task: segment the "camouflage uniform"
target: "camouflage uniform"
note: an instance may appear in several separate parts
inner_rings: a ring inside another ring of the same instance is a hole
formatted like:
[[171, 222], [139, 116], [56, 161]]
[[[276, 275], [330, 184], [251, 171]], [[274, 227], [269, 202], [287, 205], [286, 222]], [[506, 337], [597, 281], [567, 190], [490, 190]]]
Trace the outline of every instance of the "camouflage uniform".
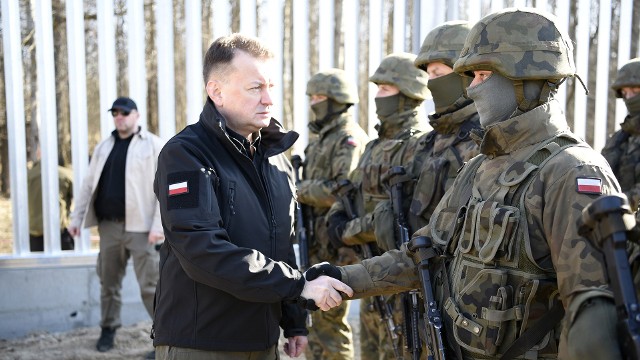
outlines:
[[[369, 79], [376, 84], [391, 84], [400, 88], [400, 109], [392, 115], [382, 118], [378, 128], [378, 138], [369, 142], [355, 170], [351, 172], [349, 178], [356, 187], [356, 193], [353, 198], [357, 213], [359, 217], [348, 222], [342, 235], [342, 241], [348, 245], [358, 245], [366, 243], [375, 243], [375, 219], [374, 210], [377, 204], [389, 197], [381, 178], [392, 165], [407, 165], [411, 161], [421, 135], [425, 129], [421, 123], [418, 108], [429, 94], [426, 74], [412, 65], [416, 55], [402, 53], [385, 56], [376, 72]], [[390, 339], [378, 313], [374, 311], [371, 299], [362, 299], [360, 317], [361, 329], [361, 359], [393, 359], [394, 355]], [[401, 325], [404, 321], [398, 299], [388, 299], [394, 308], [395, 323]], [[343, 210], [340, 202], [336, 202], [332, 207], [329, 215]]]
[[[429, 116], [429, 121], [434, 130], [422, 136], [419, 140], [413, 161], [408, 170], [416, 180], [415, 187], [409, 187], [411, 203], [404, 212], [409, 214], [410, 229], [416, 230], [426, 225], [433, 211], [447, 189], [449, 189], [463, 164], [478, 154], [478, 147], [469, 134], [474, 130], [480, 129], [477, 112], [472, 100], [464, 97], [464, 87], [468, 86], [469, 81], [466, 77], [453, 73], [429, 81], [429, 87], [435, 99], [445, 90], [449, 93], [444, 96], [447, 101], [436, 101], [436, 112]], [[451, 21], [438, 26], [428, 33], [414, 64], [426, 71], [428, 63], [439, 62], [451, 67], [458, 57], [470, 28], [470, 24], [465, 21]], [[437, 86], [442, 81], [447, 81], [447, 87]]]
[[[309, 240], [309, 259], [311, 264], [326, 261], [341, 264], [350, 264], [355, 257], [352, 249], [345, 247], [336, 250], [328, 240], [326, 223], [323, 219], [336, 198], [330, 193], [336, 180], [346, 179], [350, 171], [354, 169], [368, 139], [367, 135], [347, 111], [351, 104], [358, 103], [358, 96], [355, 87], [349, 84], [343, 70], [332, 69], [315, 74], [307, 83], [307, 95], [325, 95], [335, 108], [327, 115], [309, 124], [310, 131], [319, 135], [311, 140], [305, 151], [305, 159], [303, 177], [297, 191], [299, 202], [310, 206], [313, 228]], [[354, 358], [351, 329], [347, 321], [349, 302], [343, 302], [340, 306], [327, 312], [317, 311], [312, 313], [313, 326], [309, 328], [308, 345], [305, 352], [307, 359], [322, 359], [345, 360]]]
[[[621, 129], [616, 132], [610, 137], [601, 153], [607, 160], [611, 166], [620, 184], [623, 191], [628, 198], [633, 210], [637, 210], [640, 202], [640, 96], [637, 95], [628, 99], [624, 99], [628, 109], [628, 114], [621, 125]], [[622, 87], [636, 87], [640, 86], [640, 58], [636, 58], [631, 60], [620, 69], [616, 79], [611, 87], [615, 92], [617, 97], [623, 97], [620, 91]]]
[[[542, 103], [523, 113], [492, 125], [479, 137], [481, 154], [466, 164], [435, 210], [428, 225], [415, 234], [429, 237], [446, 256], [446, 270], [435, 273], [433, 283], [443, 317], [448, 351], [458, 345], [465, 359], [495, 359], [500, 357], [510, 345], [528, 329], [560, 301], [566, 312], [563, 321], [526, 353], [526, 359], [567, 358], [567, 335], [578, 315], [588, 311], [582, 305], [595, 298], [610, 298], [601, 253], [577, 233], [576, 220], [581, 217], [581, 210], [600, 195], [619, 191], [619, 185], [605, 160], [585, 143], [570, 132], [558, 102], [543, 90], [539, 99], [523, 99], [532, 104], [537, 100]], [[547, 79], [551, 88], [562, 78], [574, 75], [571, 44], [550, 19], [535, 10], [506, 9], [483, 18], [472, 29], [454, 69], [458, 73], [480, 69], [495, 71], [515, 81], [528, 81], [529, 77]], [[379, 257], [341, 268], [342, 281], [352, 287], [359, 297], [398, 292], [419, 286], [414, 261], [404, 245], [400, 250], [392, 250]], [[523, 36], [534, 37], [536, 41], [527, 42]], [[559, 48], [547, 52], [551, 43]], [[526, 50], [518, 50], [518, 44], [526, 45]]]

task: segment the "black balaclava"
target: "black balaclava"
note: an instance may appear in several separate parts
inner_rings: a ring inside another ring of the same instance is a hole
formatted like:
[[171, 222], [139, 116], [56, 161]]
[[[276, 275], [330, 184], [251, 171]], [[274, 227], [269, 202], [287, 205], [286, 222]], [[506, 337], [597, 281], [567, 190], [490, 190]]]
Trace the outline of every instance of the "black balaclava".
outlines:
[[319, 133], [322, 128], [332, 120], [347, 110], [352, 104], [345, 104], [339, 103], [334, 100], [328, 97], [326, 100], [319, 102], [310, 106], [315, 116], [315, 120], [309, 123], [309, 129], [315, 133]]
[[463, 96], [465, 84], [462, 76], [455, 73], [451, 73], [440, 77], [429, 80], [427, 85], [432, 95], [436, 113], [440, 114], [444, 112]]
[[629, 114], [633, 115], [638, 114], [640, 113], [640, 94], [639, 94], [629, 98], [624, 98], [623, 100], [627, 109]]
[[375, 99], [376, 109], [376, 113], [379, 119], [383, 119], [390, 116], [399, 111], [400, 102], [401, 98], [401, 93], [399, 93], [394, 95], [382, 97], [376, 97]]

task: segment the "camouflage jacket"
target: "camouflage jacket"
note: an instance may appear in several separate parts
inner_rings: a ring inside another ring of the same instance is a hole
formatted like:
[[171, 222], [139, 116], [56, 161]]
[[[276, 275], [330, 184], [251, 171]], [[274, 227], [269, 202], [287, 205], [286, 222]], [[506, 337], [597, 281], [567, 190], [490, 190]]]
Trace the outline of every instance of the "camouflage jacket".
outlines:
[[[609, 296], [602, 256], [588, 241], [577, 234], [576, 220], [581, 216], [581, 209], [600, 195], [619, 191], [619, 186], [606, 161], [587, 145], [570, 132], [557, 101], [553, 100], [524, 114], [488, 127], [480, 146], [481, 154], [470, 161], [462, 170], [435, 210], [428, 225], [415, 233], [431, 237], [451, 257], [447, 271], [450, 297], [443, 296], [442, 285], [435, 287], [445, 322], [445, 332], [453, 333], [457, 343], [470, 358], [497, 358], [514, 340], [546, 313], [555, 301], [560, 300], [566, 311], [563, 332], [570, 326], [580, 305], [587, 299], [598, 296]], [[373, 259], [341, 268], [342, 280], [353, 288], [358, 297], [405, 291], [419, 286], [414, 263], [404, 246], [399, 250], [393, 250]], [[542, 357], [555, 358], [558, 350], [561, 329], [557, 328], [532, 349]], [[441, 278], [434, 283], [443, 284]]]
[[602, 151], [602, 154], [609, 163], [615, 175], [620, 183], [622, 190], [628, 198], [633, 210], [638, 210], [638, 206], [640, 202], [640, 114], [636, 114], [627, 116], [621, 125], [622, 129], [617, 131], [610, 137]]
[[[403, 203], [402, 210], [409, 221], [408, 225], [410, 233], [426, 225], [431, 214], [446, 191], [450, 187], [463, 164], [479, 153], [478, 146], [472, 139], [470, 135], [471, 131], [480, 129], [479, 118], [474, 105], [470, 104], [454, 112], [440, 115], [433, 114], [429, 116], [430, 123], [434, 130], [422, 134], [418, 140], [410, 162], [406, 167], [410, 180], [403, 183]], [[375, 235], [378, 245], [385, 251], [397, 247], [398, 240], [395, 228], [395, 216], [390, 199], [379, 203], [374, 211]]]
[[411, 229], [418, 229], [426, 225], [433, 211], [446, 191], [451, 187], [461, 167], [468, 161], [479, 153], [478, 144], [470, 137], [471, 131], [480, 130], [479, 117], [473, 104], [469, 104], [465, 107], [454, 112], [436, 117], [432, 114], [429, 121], [434, 130], [422, 137], [419, 142], [419, 146], [410, 168], [412, 175], [418, 180], [412, 192], [410, 208], [408, 212], [411, 225]]
[[355, 168], [368, 140], [368, 136], [349, 113], [345, 112], [325, 125], [305, 149], [305, 161], [303, 169], [303, 179], [300, 183], [297, 190], [297, 198], [299, 202], [310, 207], [313, 219], [312, 223], [307, 225], [313, 228], [310, 246], [310, 255], [313, 262], [332, 260], [336, 261], [336, 251], [329, 243], [324, 217], [335, 200], [332, 190], [337, 180], [347, 179], [350, 172]]
[[[391, 166], [408, 164], [414, 153], [419, 137], [424, 131], [424, 127], [420, 122], [417, 110], [398, 114], [394, 117], [387, 118], [383, 124], [378, 128], [379, 137], [369, 142], [356, 168], [350, 173], [349, 178], [356, 188], [352, 197], [358, 217], [347, 224], [342, 239], [346, 245], [356, 245], [375, 241], [373, 212], [379, 202], [389, 198], [387, 190], [382, 182], [382, 178]], [[335, 202], [328, 215], [329, 216], [334, 212], [343, 210], [342, 202]]]

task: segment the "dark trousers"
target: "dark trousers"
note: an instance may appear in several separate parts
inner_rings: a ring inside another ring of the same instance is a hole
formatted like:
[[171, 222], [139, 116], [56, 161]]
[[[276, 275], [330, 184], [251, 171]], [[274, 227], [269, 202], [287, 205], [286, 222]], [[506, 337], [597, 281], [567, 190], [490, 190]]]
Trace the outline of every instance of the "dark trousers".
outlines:
[[[74, 250], [74, 240], [66, 228], [61, 231], [61, 237], [60, 235], [61, 243], [61, 250]], [[40, 252], [44, 251], [44, 235], [36, 236], [30, 235], [30, 250], [33, 252]]]

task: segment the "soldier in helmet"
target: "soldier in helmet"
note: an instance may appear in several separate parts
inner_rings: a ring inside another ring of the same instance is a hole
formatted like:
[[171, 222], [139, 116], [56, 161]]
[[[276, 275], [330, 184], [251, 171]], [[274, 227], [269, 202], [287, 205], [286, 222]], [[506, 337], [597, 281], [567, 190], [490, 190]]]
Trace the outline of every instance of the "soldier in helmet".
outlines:
[[[381, 178], [391, 166], [409, 164], [417, 145], [419, 136], [424, 133], [425, 127], [420, 119], [419, 110], [421, 104], [429, 95], [426, 73], [414, 67], [415, 55], [407, 53], [395, 53], [386, 56], [370, 79], [379, 88], [375, 98], [377, 116], [380, 121], [377, 126], [378, 138], [368, 143], [356, 169], [350, 174], [349, 178], [356, 188], [353, 198], [357, 214], [356, 219], [349, 219], [340, 202], [335, 203], [328, 214], [329, 236], [336, 247], [346, 245], [355, 246], [367, 243], [372, 244], [377, 255], [374, 218], [374, 210], [377, 204], [389, 198]], [[395, 358], [392, 341], [381, 321], [379, 314], [373, 310], [371, 299], [361, 301], [360, 321], [361, 325], [361, 353], [363, 359], [390, 359]], [[393, 305], [396, 325], [403, 322], [402, 312], [397, 299], [388, 299]], [[402, 347], [402, 338], [394, 344], [398, 347]]]
[[555, 95], [557, 88], [566, 77], [575, 76], [571, 40], [556, 25], [553, 15], [527, 8], [517, 9], [510, 8], [486, 16], [472, 28], [454, 68], [454, 72], [475, 76], [466, 92], [476, 105], [484, 131], [477, 134], [481, 140], [480, 154], [466, 164], [436, 208], [427, 226], [417, 231], [409, 245], [355, 265], [337, 268], [328, 264], [315, 265], [307, 273], [307, 279], [318, 273], [329, 274], [349, 284], [359, 297], [402, 291], [419, 286], [414, 257], [416, 248], [431, 241], [435, 246], [427, 252], [419, 250], [420, 255], [441, 255], [430, 258], [441, 270], [432, 282], [443, 285], [434, 289], [443, 317], [446, 351], [452, 358], [481, 359], [516, 358], [539, 359], [621, 359], [616, 333], [616, 311], [605, 273], [603, 256], [588, 240], [578, 234], [576, 223], [584, 207], [600, 195], [618, 192], [620, 188], [606, 160], [570, 131]]
[[640, 98], [640, 64], [640, 58], [636, 58], [629, 61], [619, 69], [616, 80], [611, 87], [618, 98], [622, 98], [628, 110], [628, 114], [621, 125], [621, 129], [612, 135], [607, 142], [602, 152], [612, 168], [620, 184], [623, 191], [628, 198], [633, 210], [637, 210], [640, 202]]
[[[307, 84], [306, 94], [310, 97], [310, 105], [316, 119], [308, 124], [311, 133], [318, 135], [306, 146], [303, 179], [298, 186], [297, 194], [299, 202], [307, 205], [311, 213], [311, 224], [306, 224], [314, 229], [310, 233], [309, 258], [312, 264], [323, 261], [346, 265], [357, 259], [353, 249], [346, 247], [335, 247], [328, 239], [326, 224], [324, 218], [335, 199], [331, 192], [336, 181], [347, 178], [349, 173], [354, 169], [369, 139], [364, 131], [354, 120], [348, 110], [353, 104], [358, 103], [357, 88], [348, 80], [344, 71], [340, 69], [330, 69], [313, 75]], [[317, 311], [312, 313], [313, 326], [309, 328], [308, 346], [305, 352], [307, 359], [323, 359], [348, 360], [353, 358], [353, 350], [351, 329], [347, 321], [349, 302], [344, 302], [339, 307], [327, 312]]]
[[[453, 72], [453, 65], [458, 56], [471, 27], [467, 21], [451, 21], [438, 26], [428, 33], [414, 62], [415, 66], [427, 73], [429, 78], [428, 85], [435, 104], [435, 113], [428, 115], [429, 121], [434, 130], [423, 134], [418, 141], [417, 147], [413, 151], [413, 160], [406, 168], [412, 180], [402, 184], [406, 200], [402, 210], [408, 215], [410, 231], [414, 231], [426, 225], [433, 211], [446, 190], [450, 187], [463, 164], [479, 153], [478, 146], [471, 138], [471, 131], [480, 129], [479, 118], [472, 100], [465, 96], [464, 89], [471, 83], [469, 78]], [[393, 241], [393, 231], [390, 204], [378, 204], [375, 214], [377, 218], [375, 231], [378, 242], [386, 242], [384, 249], [396, 248], [388, 241]]]

